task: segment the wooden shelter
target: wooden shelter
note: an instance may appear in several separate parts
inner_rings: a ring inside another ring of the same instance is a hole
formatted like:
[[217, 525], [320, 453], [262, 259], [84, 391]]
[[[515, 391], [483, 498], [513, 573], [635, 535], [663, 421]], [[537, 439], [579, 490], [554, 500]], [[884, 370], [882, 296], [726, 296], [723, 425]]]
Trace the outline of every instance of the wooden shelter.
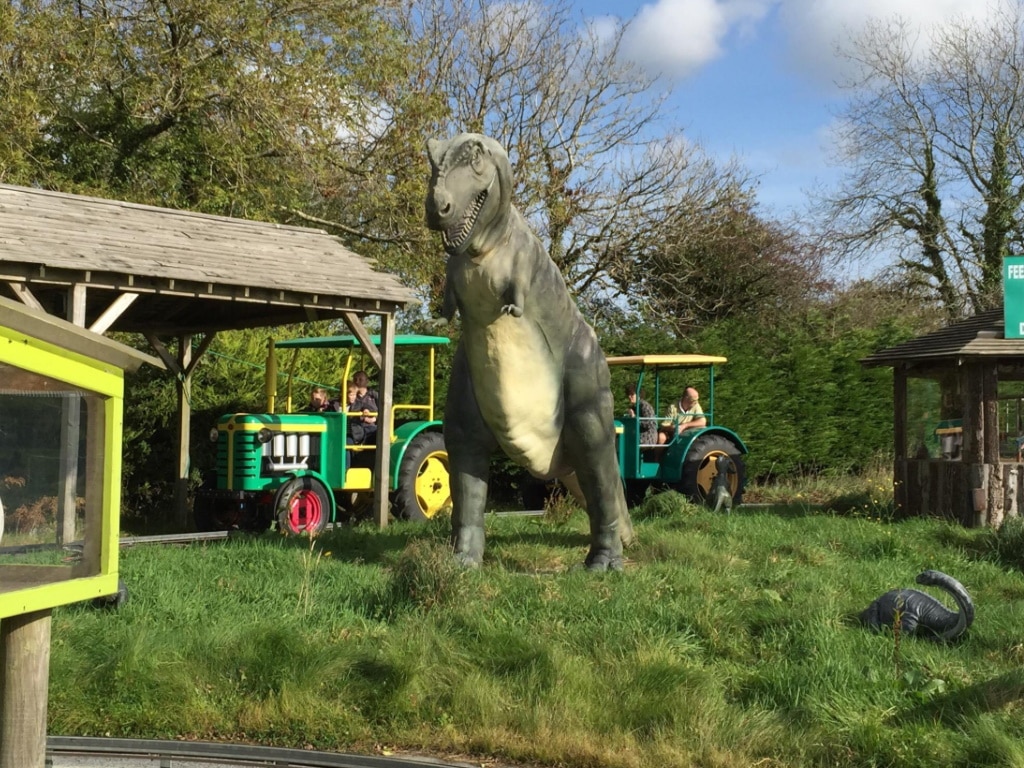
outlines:
[[[1021, 450], [1024, 440], [1024, 339], [1005, 339], [1003, 311], [1000, 307], [868, 356], [861, 361], [865, 366], [889, 366], [893, 367], [894, 447], [894, 489], [896, 509], [904, 516], [934, 515], [957, 520], [968, 526], [1000, 526], [1005, 518], [1018, 515], [1023, 500]], [[930, 383], [933, 403], [922, 405], [921, 385], [922, 381]]]
[[[394, 314], [413, 300], [412, 293], [393, 275], [374, 270], [371, 261], [345, 248], [338, 239], [320, 230], [236, 219], [0, 184], [0, 293], [95, 332], [121, 331], [142, 333], [177, 380], [179, 448], [175, 517], [183, 525], [188, 471], [190, 374], [218, 331], [289, 324], [324, 319], [342, 319], [360, 339], [381, 371], [381, 410], [392, 407]], [[379, 315], [381, 345], [373, 345], [362, 320], [369, 315]], [[76, 458], [69, 450], [65, 470], [69, 478], [64, 503], [71, 508]], [[382, 526], [387, 520], [387, 493], [378, 493], [375, 516]], [[389, 451], [377, 450], [377, 476], [387, 476]], [[72, 406], [64, 421], [76, 429], [78, 417]], [[63, 516], [72, 523], [64, 538], [73, 539], [73, 515]], [[201, 335], [201, 342], [193, 352], [193, 338]]]

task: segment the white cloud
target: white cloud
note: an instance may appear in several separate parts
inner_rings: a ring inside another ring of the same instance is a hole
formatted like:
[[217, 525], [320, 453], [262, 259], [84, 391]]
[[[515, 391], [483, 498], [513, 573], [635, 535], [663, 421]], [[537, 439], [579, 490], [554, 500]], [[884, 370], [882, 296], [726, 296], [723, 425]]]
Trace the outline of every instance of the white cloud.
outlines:
[[[678, 78], [689, 76], [725, 53], [730, 43], [759, 32], [771, 13], [778, 13], [778, 22], [786, 39], [791, 64], [818, 81], [833, 82], [840, 72], [840, 63], [835, 54], [837, 44], [859, 31], [868, 19], [901, 16], [926, 32], [930, 26], [961, 16], [985, 17], [993, 11], [993, 0], [806, 0], [658, 0], [643, 5], [629, 24], [623, 40], [623, 53], [653, 73]], [[597, 20], [606, 26], [616, 21], [608, 16]]]
[[860, 32], [868, 20], [900, 17], [922, 32], [924, 41], [931, 27], [959, 17], [985, 18], [993, 12], [993, 0], [861, 0], [855, 4], [848, 0], [780, 0], [780, 19], [786, 35], [792, 64], [818, 82], [833, 82], [842, 75], [843, 62], [836, 55], [836, 48]]
[[730, 33], [749, 31], [754, 23], [764, 17], [772, 0], [658, 0], [654, 3], [644, 5], [630, 23], [623, 40], [623, 51], [625, 55], [654, 73], [674, 78], [686, 77], [723, 53], [723, 44]]

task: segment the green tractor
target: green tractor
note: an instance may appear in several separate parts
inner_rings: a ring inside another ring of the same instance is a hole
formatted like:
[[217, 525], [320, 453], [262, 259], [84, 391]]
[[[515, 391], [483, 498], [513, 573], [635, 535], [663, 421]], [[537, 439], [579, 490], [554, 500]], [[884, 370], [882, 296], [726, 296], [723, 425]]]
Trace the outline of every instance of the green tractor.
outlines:
[[[331, 336], [270, 342], [266, 370], [267, 412], [224, 414], [209, 435], [216, 445], [216, 467], [196, 493], [194, 504], [195, 525], [199, 531], [234, 529], [265, 530], [275, 523], [283, 533], [319, 533], [326, 525], [356, 512], [372, 494], [378, 479], [373, 476], [375, 445], [350, 443], [349, 419], [357, 417], [345, 411], [293, 412], [296, 358], [303, 350], [340, 350], [344, 356], [338, 398], [344, 409], [352, 374], [365, 364], [360, 342], [356, 336]], [[450, 343], [444, 336], [398, 335], [394, 339], [397, 372], [408, 354], [427, 356], [407, 368], [426, 378], [408, 390], [427, 394], [393, 403], [390, 414], [374, 414], [390, 451], [391, 476], [386, 481], [395, 517], [427, 521], [451, 505], [448, 463], [441, 422], [434, 415], [435, 348]], [[291, 351], [283, 412], [277, 413], [277, 352], [283, 350]], [[380, 344], [379, 336], [370, 338], [373, 344]]]
[[[715, 366], [727, 362], [725, 357], [691, 354], [612, 356], [607, 361], [612, 370], [625, 369], [630, 372], [639, 398], [633, 416], [626, 415], [615, 420], [620, 470], [629, 502], [634, 503], [643, 498], [649, 488], [672, 488], [698, 502], [710, 502], [715, 485], [724, 485], [735, 505], [741, 503], [745, 482], [744, 456], [748, 451], [746, 444], [732, 431], [715, 423]], [[701, 388], [701, 396], [707, 398], [700, 414], [706, 422], [705, 426], [679, 431], [680, 414], [672, 405], [686, 387], [696, 385]], [[648, 401], [654, 409], [654, 415], [646, 418], [654, 424], [645, 424], [639, 408], [640, 397]], [[718, 479], [720, 470], [726, 476]], [[646, 433], [646, 442], [640, 439]]]

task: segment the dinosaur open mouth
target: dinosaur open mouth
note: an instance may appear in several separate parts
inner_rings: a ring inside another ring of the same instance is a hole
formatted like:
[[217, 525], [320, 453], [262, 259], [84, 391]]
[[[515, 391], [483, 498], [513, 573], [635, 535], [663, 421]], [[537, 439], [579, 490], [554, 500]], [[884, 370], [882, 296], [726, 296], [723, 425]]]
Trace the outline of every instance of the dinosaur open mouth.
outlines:
[[442, 232], [442, 240], [445, 250], [450, 253], [454, 252], [460, 248], [468, 239], [473, 230], [477, 218], [489, 194], [489, 189], [484, 189], [477, 195], [460, 220]]

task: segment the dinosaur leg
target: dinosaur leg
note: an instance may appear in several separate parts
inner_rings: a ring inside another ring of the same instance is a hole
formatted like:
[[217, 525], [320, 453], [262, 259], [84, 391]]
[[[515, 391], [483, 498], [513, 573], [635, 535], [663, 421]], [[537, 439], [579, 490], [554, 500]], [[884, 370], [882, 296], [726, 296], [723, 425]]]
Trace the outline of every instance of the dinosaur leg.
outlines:
[[613, 416], [614, 405], [610, 387], [608, 370], [592, 333], [576, 337], [583, 342], [566, 359], [565, 395], [566, 413], [564, 446], [571, 466], [575, 469], [586, 503], [590, 526], [591, 542], [585, 565], [590, 570], [622, 569], [622, 543], [620, 529], [629, 519], [615, 451]]
[[[574, 471], [567, 475], [560, 476], [559, 480], [563, 483], [576, 502], [583, 510], [587, 510], [587, 500], [575, 471]], [[619, 536], [623, 545], [628, 546], [633, 540], [633, 528], [627, 506], [623, 506], [622, 513], [619, 519]]]
[[484, 548], [484, 515], [487, 497], [490, 458], [496, 447], [496, 442], [481, 415], [473, 390], [463, 350], [461, 346], [455, 355], [446, 406], [444, 424], [445, 443], [448, 454], [453, 507], [452, 518], [452, 543], [455, 555], [465, 566], [476, 567], [482, 563]]

